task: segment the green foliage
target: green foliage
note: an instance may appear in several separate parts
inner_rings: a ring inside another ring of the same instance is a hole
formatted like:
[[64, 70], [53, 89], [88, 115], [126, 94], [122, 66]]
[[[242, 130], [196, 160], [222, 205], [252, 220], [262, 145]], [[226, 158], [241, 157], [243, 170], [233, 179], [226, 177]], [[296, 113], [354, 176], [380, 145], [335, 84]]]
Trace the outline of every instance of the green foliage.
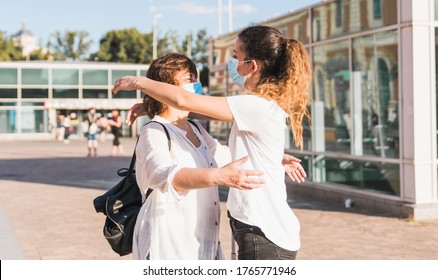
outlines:
[[88, 39], [89, 33], [85, 31], [66, 31], [63, 35], [60, 31], [56, 31], [53, 36], [55, 42], [53, 48], [53, 56], [55, 60], [79, 60], [84, 59], [93, 41]]
[[152, 33], [142, 34], [135, 28], [131, 28], [131, 29], [115, 30], [106, 33], [105, 37], [101, 39], [98, 53], [92, 55], [91, 60], [94, 60], [110, 62], [133, 63], [149, 63], [152, 56], [152, 42], [153, 40]]
[[207, 33], [206, 28], [198, 31], [195, 42], [194, 43], [192, 60], [195, 62], [200, 70], [200, 80], [203, 86], [208, 86], [209, 77], [208, 62], [208, 41], [212, 38], [208, 36], [207, 37]]
[[[90, 56], [90, 61], [120, 62], [121, 63], [137, 63], [146, 64], [152, 62], [153, 45], [153, 32], [144, 34], [139, 32], [136, 28], [130, 28], [132, 29], [115, 30], [107, 32], [104, 38], [101, 39], [98, 52]], [[198, 31], [195, 41], [192, 41], [191, 34], [181, 41], [177, 32], [173, 30], [168, 31], [164, 36], [158, 36], [157, 47], [157, 55], [160, 56], [170, 52], [175, 52], [187, 55], [188, 45], [190, 44], [193, 54], [192, 58], [199, 68], [201, 72], [201, 82], [207, 86], [208, 80], [208, 42], [209, 38], [205, 29]]]
[[51, 57], [50, 52], [45, 52], [41, 49], [37, 49], [39, 50], [36, 50], [31, 53], [30, 52], [29, 59], [32, 60], [38, 60], [36, 61], [49, 60]]
[[12, 61], [23, 60], [24, 58], [21, 47], [16, 47], [11, 40], [8, 40], [3, 32], [0, 32], [0, 61]]

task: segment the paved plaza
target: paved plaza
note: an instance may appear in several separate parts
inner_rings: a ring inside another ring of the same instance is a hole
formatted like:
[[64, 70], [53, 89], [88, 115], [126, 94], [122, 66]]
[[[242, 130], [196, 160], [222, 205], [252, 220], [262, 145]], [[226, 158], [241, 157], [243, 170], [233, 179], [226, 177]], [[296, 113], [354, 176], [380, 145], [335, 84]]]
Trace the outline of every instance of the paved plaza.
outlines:
[[[131, 259], [130, 255], [121, 258], [111, 250], [102, 233], [104, 215], [95, 212], [92, 202], [95, 197], [101, 194], [119, 180], [116, 172], [119, 168], [128, 166], [135, 140], [122, 138], [127, 156], [111, 157], [111, 141], [101, 142], [97, 158], [87, 158], [86, 140], [73, 140], [68, 144], [55, 141], [0, 141], [0, 259], [53, 260], [108, 260]], [[301, 222], [301, 234], [302, 246], [297, 258], [301, 260], [367, 260], [371, 259], [384, 260], [426, 259], [438, 261], [438, 220], [416, 222], [389, 216], [379, 213], [347, 208], [298, 196], [289, 198], [291, 206]], [[231, 236], [226, 215], [225, 203], [227, 189], [221, 188], [222, 211], [221, 230], [221, 242], [227, 258], [230, 259]], [[300, 185], [288, 188], [305, 188]]]

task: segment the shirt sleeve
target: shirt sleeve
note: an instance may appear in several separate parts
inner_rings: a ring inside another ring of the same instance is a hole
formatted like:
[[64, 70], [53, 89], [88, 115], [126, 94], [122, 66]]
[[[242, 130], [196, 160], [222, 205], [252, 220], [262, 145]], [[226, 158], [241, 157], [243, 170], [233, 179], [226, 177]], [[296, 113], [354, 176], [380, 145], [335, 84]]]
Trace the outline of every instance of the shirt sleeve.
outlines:
[[164, 193], [166, 192], [178, 199], [180, 198], [180, 194], [175, 190], [172, 184], [175, 175], [182, 167], [172, 159], [171, 153], [169, 150], [167, 137], [161, 125], [153, 123], [150, 123], [142, 129], [139, 140], [136, 147], [136, 180], [142, 194], [145, 195], [148, 189], [149, 188], [160, 191]]
[[267, 110], [270, 106], [269, 101], [263, 98], [251, 94], [242, 95], [232, 96], [226, 97], [228, 104], [233, 116], [235, 122], [239, 130], [242, 131], [255, 132], [258, 127], [262, 126], [267, 114]]

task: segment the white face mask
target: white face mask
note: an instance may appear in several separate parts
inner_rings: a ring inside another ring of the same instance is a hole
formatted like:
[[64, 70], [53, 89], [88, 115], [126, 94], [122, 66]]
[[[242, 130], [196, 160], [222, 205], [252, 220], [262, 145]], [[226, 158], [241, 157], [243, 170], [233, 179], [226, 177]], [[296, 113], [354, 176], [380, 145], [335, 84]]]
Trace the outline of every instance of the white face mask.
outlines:
[[239, 63], [242, 63], [250, 61], [250, 60], [243, 61], [239, 61], [238, 59], [231, 57], [230, 58], [228, 64], [228, 71], [231, 78], [234, 83], [239, 85], [244, 86], [246, 78], [246, 74], [245, 76], [239, 74], [237, 68]]
[[181, 85], [182, 88], [189, 92], [201, 95], [203, 94], [202, 86], [201, 82], [197, 81], [199, 82], [192, 83]]

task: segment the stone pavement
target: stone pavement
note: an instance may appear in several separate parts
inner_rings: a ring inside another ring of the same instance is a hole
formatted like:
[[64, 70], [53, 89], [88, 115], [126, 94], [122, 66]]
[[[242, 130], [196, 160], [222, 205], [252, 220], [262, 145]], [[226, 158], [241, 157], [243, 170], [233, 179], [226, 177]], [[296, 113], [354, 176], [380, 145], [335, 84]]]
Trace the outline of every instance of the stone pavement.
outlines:
[[[126, 157], [110, 157], [111, 141], [100, 143], [98, 158], [86, 158], [86, 141], [74, 140], [67, 144], [54, 141], [0, 141], [0, 260], [12, 259], [89, 260], [131, 259], [130, 255], [121, 258], [112, 251], [102, 235], [103, 215], [95, 212], [91, 201], [119, 180], [116, 171], [122, 167], [127, 167], [135, 143], [133, 139], [124, 138], [121, 142], [125, 145]], [[297, 196], [288, 199], [301, 224], [302, 247], [298, 254], [298, 260], [366, 260], [370, 259], [385, 260], [421, 259], [438, 260], [438, 220], [417, 222], [387, 216], [382, 213], [361, 211]], [[230, 259], [231, 236], [226, 215], [225, 199], [227, 190], [221, 187], [222, 212], [221, 227], [221, 240], [226, 257]], [[288, 188], [304, 188], [306, 185], [292, 186]]]

